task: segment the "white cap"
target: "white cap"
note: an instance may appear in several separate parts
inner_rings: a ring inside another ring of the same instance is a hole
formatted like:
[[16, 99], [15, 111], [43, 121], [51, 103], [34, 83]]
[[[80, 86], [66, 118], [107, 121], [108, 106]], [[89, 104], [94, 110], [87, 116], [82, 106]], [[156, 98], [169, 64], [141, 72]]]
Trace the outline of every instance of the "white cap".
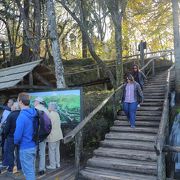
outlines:
[[41, 103], [45, 102], [43, 101], [45, 100], [41, 97], [37, 97], [36, 99], [35, 97], [35, 101], [37, 101]]

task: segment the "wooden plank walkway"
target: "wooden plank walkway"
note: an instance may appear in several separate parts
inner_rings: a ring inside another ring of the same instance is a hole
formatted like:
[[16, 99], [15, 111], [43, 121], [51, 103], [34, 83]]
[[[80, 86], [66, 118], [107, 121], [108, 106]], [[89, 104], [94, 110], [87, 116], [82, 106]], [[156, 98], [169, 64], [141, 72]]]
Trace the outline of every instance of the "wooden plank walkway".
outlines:
[[[75, 174], [75, 169], [73, 165], [75, 164], [73, 163], [67, 162], [69, 163], [62, 162], [61, 164], [61, 168], [59, 168], [55, 170], [47, 170], [45, 174], [41, 176], [36, 176], [36, 179], [39, 180], [74, 180]], [[16, 179], [21, 180], [25, 180], [25, 177], [21, 175], [22, 176], [18, 176], [14, 174], [14, 176], [12, 177], [6, 175], [6, 169], [5, 171], [4, 169], [0, 175], [0, 180], [11, 180]]]

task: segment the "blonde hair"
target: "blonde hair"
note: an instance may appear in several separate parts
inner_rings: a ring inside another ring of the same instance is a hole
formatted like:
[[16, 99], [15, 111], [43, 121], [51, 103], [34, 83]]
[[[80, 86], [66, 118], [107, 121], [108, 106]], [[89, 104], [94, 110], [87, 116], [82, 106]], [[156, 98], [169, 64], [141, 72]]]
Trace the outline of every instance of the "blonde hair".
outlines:
[[18, 102], [14, 102], [11, 108], [13, 110], [20, 110], [20, 108]]

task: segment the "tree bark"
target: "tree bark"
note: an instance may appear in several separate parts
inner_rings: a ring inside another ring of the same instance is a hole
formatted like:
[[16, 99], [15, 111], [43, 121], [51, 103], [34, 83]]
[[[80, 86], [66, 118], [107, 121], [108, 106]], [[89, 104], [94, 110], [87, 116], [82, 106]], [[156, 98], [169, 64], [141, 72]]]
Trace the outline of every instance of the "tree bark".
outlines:
[[123, 80], [123, 70], [122, 53], [122, 21], [123, 13], [125, 10], [127, 2], [126, 1], [122, 2], [114, 0], [106, 0], [107, 6], [109, 11], [111, 15], [112, 20], [114, 25], [115, 31], [115, 38], [116, 56], [116, 84], [117, 88], [122, 82]]
[[54, 1], [52, 0], [47, 0], [46, 3], [47, 7], [48, 25], [49, 36], [51, 40], [52, 46], [52, 53], [54, 61], [55, 66], [55, 70], [57, 83], [57, 88], [65, 88], [64, 72], [60, 50], [60, 46], [58, 38], [56, 22], [56, 18], [54, 6]]
[[[30, 58], [30, 48], [27, 43], [27, 39], [25, 27], [25, 25], [24, 21], [25, 21], [23, 18], [23, 38], [22, 53], [22, 58], [24, 62], [25, 60]], [[24, 12], [27, 23], [27, 28], [29, 28], [29, 0], [24, 0]]]
[[[88, 49], [87, 44], [86, 38], [82, 32], [82, 56], [83, 58], [87, 58], [87, 47]], [[86, 1], [81, 0], [82, 8], [85, 9]], [[84, 13], [82, 18], [84, 23], [85, 21], [86, 23], [86, 14], [88, 13]]]
[[87, 45], [86, 38], [82, 32], [82, 58], [87, 58]]
[[11, 33], [10, 28], [8, 22], [4, 19], [0, 17], [0, 19], [5, 25], [7, 33], [9, 46], [11, 48], [13, 43], [12, 42]]
[[179, 14], [180, 16], [179, 9], [178, 0], [172, 0], [173, 17], [173, 24], [174, 38], [174, 42], [175, 58], [175, 78], [176, 86], [175, 84], [176, 96], [176, 100], [179, 105], [180, 102], [180, 77], [179, 79], [180, 75], [180, 40], [179, 23]]
[[[18, 0], [16, 0], [16, 3], [18, 7], [21, 14], [21, 16], [23, 20], [23, 29], [25, 34], [24, 37], [26, 38], [26, 42], [25, 40], [27, 46], [32, 49], [32, 53], [33, 55], [32, 60], [36, 59], [37, 61], [36, 56], [37, 58], [37, 53], [36, 51], [37, 47], [35, 46], [36, 42], [36, 39], [35, 38], [29, 30], [29, 21], [27, 17], [26, 18], [25, 10], [22, 6], [20, 1]], [[35, 12], [36, 10], [39, 11], [40, 11], [40, 7], [35, 7]], [[40, 40], [40, 36], [36, 35], [38, 39], [39, 38]], [[39, 19], [40, 17], [40, 16], [38, 13], [38, 17], [37, 18]], [[40, 20], [38, 20], [38, 24], [40, 21]], [[39, 3], [38, 0], [37, 3]], [[37, 6], [39, 6], [38, 4]], [[39, 13], [41, 12], [37, 12]]]
[[34, 35], [35, 33], [34, 38], [34, 51], [33, 49], [34, 55], [33, 60], [37, 60], [40, 59], [40, 45], [41, 29], [41, 13], [40, 2], [39, 0], [35, 0], [34, 3]]

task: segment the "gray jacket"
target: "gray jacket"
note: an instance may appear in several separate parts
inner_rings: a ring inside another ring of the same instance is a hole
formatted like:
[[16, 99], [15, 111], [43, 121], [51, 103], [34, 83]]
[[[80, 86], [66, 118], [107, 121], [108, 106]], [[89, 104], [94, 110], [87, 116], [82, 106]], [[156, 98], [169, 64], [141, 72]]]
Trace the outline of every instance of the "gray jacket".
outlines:
[[[139, 84], [139, 82], [138, 84], [135, 80], [134, 83], [134, 97], [135, 101], [137, 101], [139, 103], [143, 101], [144, 99], [143, 93], [141, 88]], [[122, 93], [121, 101], [124, 102], [126, 93], [126, 87], [127, 83], [125, 83], [122, 88], [123, 88]]]

